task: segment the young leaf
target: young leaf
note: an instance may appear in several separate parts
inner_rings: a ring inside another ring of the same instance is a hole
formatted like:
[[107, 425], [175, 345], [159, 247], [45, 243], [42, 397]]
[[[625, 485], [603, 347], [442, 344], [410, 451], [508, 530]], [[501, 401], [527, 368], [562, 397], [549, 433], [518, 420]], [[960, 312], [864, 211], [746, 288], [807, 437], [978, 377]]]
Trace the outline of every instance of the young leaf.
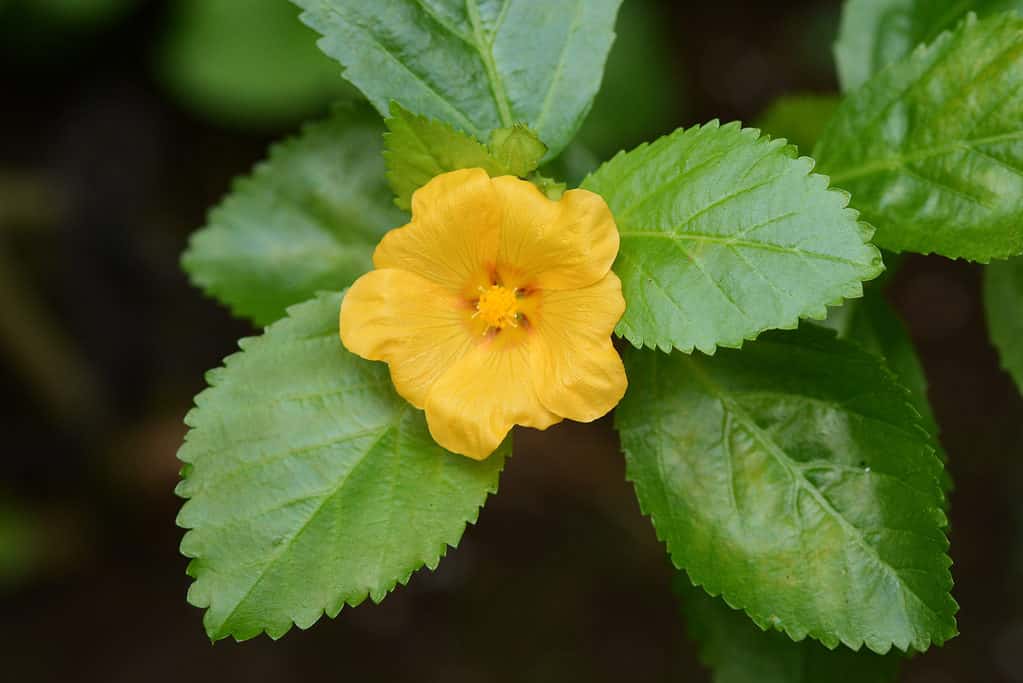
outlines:
[[642, 509], [650, 515], [676, 566], [687, 571], [693, 582], [747, 612], [762, 629], [779, 628], [798, 641], [809, 635], [831, 648], [840, 643], [884, 654], [891, 648], [924, 650], [956, 635], [956, 604], [949, 593], [952, 584], [939, 479], [942, 469], [905, 391], [877, 357], [812, 325], [793, 333], [772, 333], [738, 351], [721, 351], [712, 357], [631, 350], [625, 354], [631, 389], [616, 413], [630, 480], [634, 481]]
[[684, 574], [679, 574], [674, 581], [675, 592], [680, 602], [690, 635], [699, 642], [701, 661], [713, 671], [713, 683], [890, 683], [896, 679], [901, 658], [894, 652], [881, 656], [865, 651], [855, 652], [843, 647], [831, 651], [810, 639], [796, 643], [781, 633], [761, 630], [742, 613], [732, 609], [722, 600], [710, 596], [693, 586]]
[[1023, 258], [1018, 258], [1002, 263], [993, 263], [985, 269], [984, 288], [984, 296], [988, 326], [991, 339], [1000, 352], [1002, 365], [1014, 379], [1019, 387], [1023, 391]]
[[842, 19], [835, 50], [839, 79], [843, 91], [848, 92], [854, 90], [888, 65], [904, 58], [918, 45], [931, 42], [942, 32], [954, 28], [971, 10], [983, 17], [1012, 9], [1023, 10], [1023, 0], [958, 0], [948, 3], [931, 0], [847, 0], [843, 6]]
[[211, 387], [196, 398], [197, 407], [185, 418], [191, 429], [178, 456], [186, 463], [177, 493], [187, 499], [177, 520], [187, 530], [180, 551], [192, 559], [187, 572], [196, 579], [187, 596], [192, 605], [208, 608], [203, 621], [210, 638], [248, 639], [263, 631], [277, 639], [294, 624], [307, 629], [325, 613], [333, 618], [345, 604], [356, 605], [368, 597], [377, 602], [421, 566], [435, 568], [448, 547], [457, 544], [467, 523], [474, 522], [487, 495], [495, 490], [508, 445], [482, 463], [445, 452], [429, 436], [423, 415], [394, 393], [385, 365], [363, 361], [343, 349], [337, 336], [340, 295], [330, 294], [292, 308], [288, 317], [270, 326], [263, 336], [241, 341], [241, 350], [208, 376]]
[[412, 194], [436, 176], [446, 172], [466, 168], [482, 168], [493, 177], [505, 175], [525, 176], [535, 170], [546, 149], [533, 133], [522, 125], [495, 131], [489, 148], [470, 136], [460, 132], [445, 123], [412, 114], [396, 103], [391, 104], [391, 117], [385, 121], [390, 132], [385, 133], [387, 176], [396, 195], [395, 203], [400, 209], [410, 209]]
[[824, 318], [827, 305], [862, 294], [861, 281], [876, 277], [883, 268], [879, 252], [869, 244], [870, 228], [858, 222], [856, 212], [846, 208], [848, 196], [828, 189], [827, 178], [812, 174], [813, 160], [797, 157], [796, 148], [760, 135], [758, 130], [714, 123], [681, 131], [613, 158], [583, 182], [583, 187], [603, 195], [614, 213], [622, 239], [615, 270], [621, 278], [628, 307], [617, 331], [635, 345], [712, 353], [716, 346], [734, 347], [770, 328], [794, 328], [801, 317]]
[[291, 0], [304, 9], [302, 20], [324, 36], [319, 43], [322, 50], [345, 66], [345, 77], [358, 87], [385, 116], [393, 99], [410, 111], [444, 122], [483, 141], [493, 130], [523, 122], [536, 132], [550, 149], [549, 157], [556, 156], [573, 137], [599, 88], [606, 57], [614, 37], [613, 26], [621, 0], [389, 0]]
[[782, 137], [802, 150], [809, 151], [813, 149], [839, 104], [839, 99], [831, 95], [822, 95], [804, 94], [780, 97], [772, 103], [756, 123], [756, 127], [773, 137]]
[[231, 194], [211, 212], [207, 226], [194, 235], [181, 263], [195, 284], [231, 308], [233, 312], [263, 326], [281, 317], [287, 307], [308, 299], [320, 290], [340, 290], [372, 267], [372, 252], [384, 232], [405, 222], [405, 217], [391, 205], [381, 154], [381, 126], [356, 109], [337, 108], [329, 119], [307, 126], [299, 136], [272, 148], [269, 160], [257, 166], [250, 176], [237, 182]]
[[854, 206], [877, 228], [876, 243], [891, 250], [930, 253], [985, 262], [1023, 252], [1019, 198], [1023, 193], [1023, 19], [1013, 12], [978, 21], [972, 14], [959, 28], [889, 68], [845, 99], [814, 153], [834, 184], [852, 192]]

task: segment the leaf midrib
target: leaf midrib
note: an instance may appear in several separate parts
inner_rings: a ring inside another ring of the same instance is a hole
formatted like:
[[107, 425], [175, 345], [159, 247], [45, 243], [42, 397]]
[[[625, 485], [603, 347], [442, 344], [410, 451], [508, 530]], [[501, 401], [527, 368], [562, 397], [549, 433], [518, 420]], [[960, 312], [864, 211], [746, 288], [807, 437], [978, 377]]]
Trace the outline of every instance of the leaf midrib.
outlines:
[[[454, 114], [467, 131], [476, 135], [481, 135], [480, 130], [472, 121], [467, 114], [454, 105], [449, 99], [436, 90], [433, 85], [392, 52], [390, 48], [383, 43], [378, 36], [367, 27], [358, 25], [357, 22], [351, 21], [337, 9], [326, 2], [322, 2], [320, 6], [322, 11], [339, 19], [343, 22], [349, 22], [363, 31], [368, 40], [374, 44], [391, 60], [409, 74], [434, 96], [437, 100]], [[442, 27], [446, 24], [440, 23]]]
[[981, 154], [973, 147], [1023, 139], [1023, 130], [969, 140], [958, 140], [936, 147], [928, 148], [910, 154], [898, 155], [876, 160], [854, 167], [841, 173], [830, 175], [832, 183], [837, 185], [849, 180], [890, 171], [896, 171], [908, 164], [963, 150]]
[[[327, 502], [333, 499], [356, 470], [376, 448], [385, 437], [393, 430], [397, 429], [407, 409], [407, 403], [399, 409], [393, 419], [381, 427], [380, 434], [355, 461], [345, 474], [331, 490], [324, 495], [322, 501], [310, 514], [302, 525], [277, 551], [262, 568], [242, 597], [238, 599], [231, 611], [220, 623], [221, 628], [226, 624], [230, 623], [239, 610], [265, 578], [267, 574], [287, 552], [304, 532], [315, 518], [321, 513]], [[218, 635], [223, 635], [218, 628]]]
[[[908, 617], [905, 605], [905, 595], [909, 595], [928, 612], [941, 621], [941, 615], [923, 600], [907, 582], [903, 580], [898, 570], [883, 560], [875, 548], [868, 543], [860, 529], [847, 520], [805, 476], [802, 469], [763, 431], [737, 401], [729, 397], [722, 387], [717, 384], [690, 356], [684, 358], [694, 377], [720, 402], [724, 411], [732, 413], [736, 418], [789, 475], [795, 485], [809, 492], [822, 510], [835, 520], [848, 537], [868, 554], [888, 574], [894, 578], [902, 589], [899, 594], [903, 596], [903, 616]], [[907, 618], [907, 625], [912, 626], [911, 620]]]
[[[500, 27], [500, 23], [495, 28], [495, 32], [488, 41], [482, 28], [477, 0], [466, 0], [466, 8], [473, 30], [473, 43], [482, 61], [487, 72], [492, 94], [498, 109], [499, 116], [503, 126], [510, 127], [514, 123], [504, 82], [497, 68], [493, 52], [493, 48], [496, 37], [496, 31]], [[500, 18], [502, 20], [506, 10], [510, 3], [506, 0], [502, 7]]]
[[788, 247], [767, 242], [761, 242], [737, 238], [696, 233], [634, 230], [621, 230], [620, 235], [624, 238], [664, 239], [674, 242], [681, 241], [693, 241], [717, 244], [732, 247], [738, 247], [804, 256], [818, 260], [833, 262], [860, 268], [865, 267], [863, 263], [823, 253], [810, 251], [796, 247]]

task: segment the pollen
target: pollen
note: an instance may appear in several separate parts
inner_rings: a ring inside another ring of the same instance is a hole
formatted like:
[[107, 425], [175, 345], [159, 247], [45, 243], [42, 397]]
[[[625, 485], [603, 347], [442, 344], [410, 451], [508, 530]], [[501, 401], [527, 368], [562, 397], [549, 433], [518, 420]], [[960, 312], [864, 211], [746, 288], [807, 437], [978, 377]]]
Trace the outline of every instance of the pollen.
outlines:
[[489, 328], [502, 329], [506, 327], [518, 327], [518, 298], [515, 290], [499, 285], [493, 285], [487, 288], [480, 287], [480, 296], [476, 305], [476, 314]]

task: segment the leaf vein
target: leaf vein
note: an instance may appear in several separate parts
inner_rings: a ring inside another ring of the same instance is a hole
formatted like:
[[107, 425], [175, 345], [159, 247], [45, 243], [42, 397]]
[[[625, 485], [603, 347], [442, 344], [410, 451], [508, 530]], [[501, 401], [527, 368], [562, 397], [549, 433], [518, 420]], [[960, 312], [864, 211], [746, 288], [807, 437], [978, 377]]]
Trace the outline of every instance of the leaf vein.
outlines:
[[561, 50], [558, 62], [546, 91], [545, 97], [539, 114], [536, 120], [536, 129], [542, 132], [544, 123], [549, 113], [555, 87], [562, 76], [570, 44], [574, 35], [578, 30], [584, 0], [576, 0], [573, 18]]
[[310, 514], [298, 530], [282, 543], [260, 570], [250, 586], [221, 623], [228, 624], [240, 608], [267, 576], [269, 572], [292, 546], [324, 508], [340, 490], [354, 471], [386, 436], [403, 416], [406, 409], [403, 407], [397, 414], [396, 419], [382, 428], [378, 437], [355, 461], [345, 474], [329, 492], [324, 496], [322, 501]]

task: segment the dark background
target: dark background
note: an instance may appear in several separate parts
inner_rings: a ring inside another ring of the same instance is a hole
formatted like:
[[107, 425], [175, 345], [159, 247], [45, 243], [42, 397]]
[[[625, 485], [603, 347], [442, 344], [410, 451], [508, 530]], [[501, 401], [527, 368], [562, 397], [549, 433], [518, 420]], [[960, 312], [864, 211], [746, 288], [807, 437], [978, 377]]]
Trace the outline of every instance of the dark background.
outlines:
[[[55, 0], [0, 0], [0, 433], [4, 471], [0, 479], [0, 670], [7, 681], [321, 680], [464, 681], [705, 681], [669, 590], [672, 571], [648, 521], [640, 515], [609, 423], [559, 426], [547, 433], [521, 432], [498, 495], [435, 573], [420, 573], [380, 605], [365, 604], [273, 644], [268, 638], [210, 645], [202, 631], [200, 611], [185, 604], [185, 561], [177, 552], [176, 450], [184, 433], [182, 419], [208, 370], [254, 330], [190, 287], [177, 265], [180, 252], [234, 177], [262, 157], [269, 142], [295, 130], [302, 119], [323, 112], [335, 92], [315, 96], [289, 112], [293, 97], [277, 97], [284, 110], [256, 117], [258, 106], [203, 110], [203, 99], [168, 75], [166, 54], [181, 1], [132, 3], [93, 18], [60, 14]], [[986, 340], [977, 265], [911, 256], [889, 288], [890, 298], [907, 320], [931, 382], [931, 394], [957, 485], [952, 500], [952, 553], [962, 636], [906, 664], [902, 680], [932, 683], [1023, 680], [1021, 449], [1023, 404]], [[577, 151], [577, 166], [675, 127], [712, 119], [753, 121], [778, 94], [835, 91], [830, 49], [840, 12], [838, 2], [625, 2], [632, 41], [623, 33], [593, 118], [582, 134], [590, 152]]]

